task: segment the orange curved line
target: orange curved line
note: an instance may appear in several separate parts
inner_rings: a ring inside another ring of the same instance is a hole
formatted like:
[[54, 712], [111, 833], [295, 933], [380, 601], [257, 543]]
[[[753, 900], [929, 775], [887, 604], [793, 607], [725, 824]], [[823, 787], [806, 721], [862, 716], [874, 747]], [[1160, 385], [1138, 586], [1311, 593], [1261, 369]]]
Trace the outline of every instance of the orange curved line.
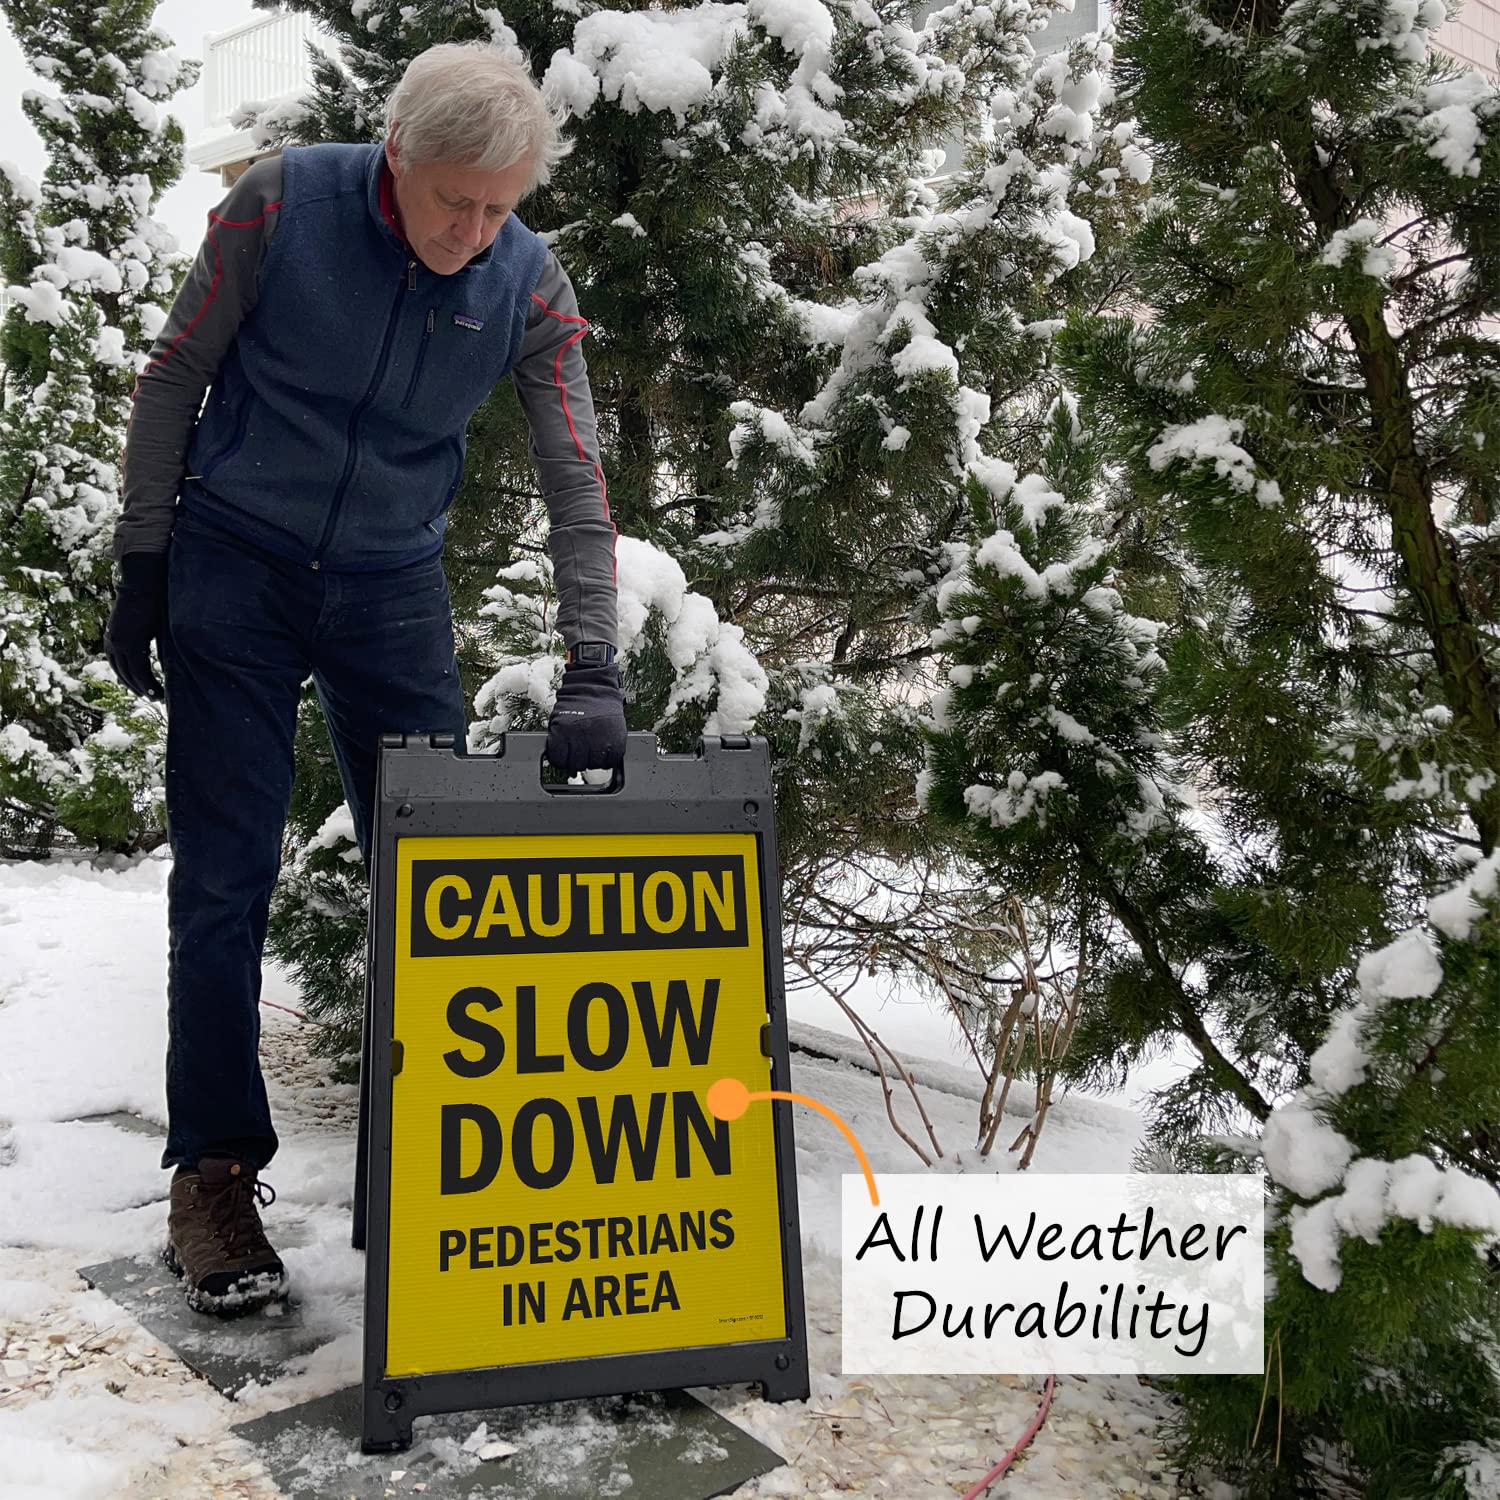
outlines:
[[879, 1198], [874, 1175], [865, 1152], [849, 1125], [834, 1111], [817, 1100], [796, 1092], [777, 1090], [750, 1092], [747, 1100], [782, 1100], [803, 1104], [825, 1116], [841, 1131], [855, 1154], [864, 1175], [872, 1206], [879, 1207]]

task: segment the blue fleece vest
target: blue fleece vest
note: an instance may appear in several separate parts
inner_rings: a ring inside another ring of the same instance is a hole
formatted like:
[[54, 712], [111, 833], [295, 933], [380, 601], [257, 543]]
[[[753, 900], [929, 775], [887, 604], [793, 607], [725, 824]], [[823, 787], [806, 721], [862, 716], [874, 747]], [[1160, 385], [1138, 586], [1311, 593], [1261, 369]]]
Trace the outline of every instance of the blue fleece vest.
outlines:
[[466, 423], [519, 356], [531, 293], [544, 266], [545, 244], [512, 214], [490, 247], [453, 276], [439, 276], [413, 257], [380, 213], [381, 146], [320, 145], [285, 150], [279, 217], [262, 265], [257, 300], [220, 367], [190, 446], [182, 503], [202, 518], [291, 560], [336, 572], [372, 571], [415, 562], [440, 551], [447, 512], [463, 474]]

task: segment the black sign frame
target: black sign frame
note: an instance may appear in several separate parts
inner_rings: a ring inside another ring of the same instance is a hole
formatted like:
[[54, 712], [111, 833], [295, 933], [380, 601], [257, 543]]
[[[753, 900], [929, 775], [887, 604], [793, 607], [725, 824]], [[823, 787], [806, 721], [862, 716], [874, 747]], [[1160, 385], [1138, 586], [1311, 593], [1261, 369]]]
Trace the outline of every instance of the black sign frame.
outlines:
[[456, 754], [451, 736], [384, 735], [380, 747], [374, 817], [365, 1017], [361, 1057], [359, 1127], [352, 1242], [366, 1252], [362, 1446], [366, 1453], [402, 1451], [410, 1445], [416, 1416], [722, 1383], [758, 1383], [769, 1401], [807, 1400], [809, 1380], [792, 1111], [788, 1101], [772, 1101], [786, 1333], [778, 1339], [394, 1377], [384, 1371], [387, 1317], [393, 1079], [400, 1066], [394, 1031], [397, 843], [401, 838], [749, 833], [757, 839], [768, 1021], [764, 1044], [774, 1089], [790, 1087], [779, 882], [769, 749], [762, 737], [728, 736], [702, 740], [696, 754], [663, 755], [650, 734], [630, 734], [623, 771], [603, 788], [543, 784], [541, 773], [545, 736], [537, 732], [507, 734], [493, 755]]

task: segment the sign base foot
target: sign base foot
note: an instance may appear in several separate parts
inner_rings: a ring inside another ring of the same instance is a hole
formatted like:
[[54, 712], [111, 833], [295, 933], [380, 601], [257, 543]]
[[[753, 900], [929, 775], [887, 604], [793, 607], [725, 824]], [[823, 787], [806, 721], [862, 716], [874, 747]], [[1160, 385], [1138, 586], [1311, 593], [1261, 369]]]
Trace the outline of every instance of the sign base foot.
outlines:
[[[353, 1388], [238, 1425], [231, 1431], [251, 1443], [287, 1500], [325, 1500], [330, 1494], [362, 1500], [411, 1494], [422, 1483], [422, 1500], [516, 1500], [547, 1495], [548, 1500], [598, 1500], [605, 1496], [649, 1496], [653, 1500], [710, 1500], [782, 1465], [781, 1457], [684, 1392], [667, 1392], [418, 1417], [406, 1431], [408, 1447], [369, 1451], [362, 1433], [361, 1390]], [[473, 1441], [481, 1425], [486, 1429], [482, 1441]]]

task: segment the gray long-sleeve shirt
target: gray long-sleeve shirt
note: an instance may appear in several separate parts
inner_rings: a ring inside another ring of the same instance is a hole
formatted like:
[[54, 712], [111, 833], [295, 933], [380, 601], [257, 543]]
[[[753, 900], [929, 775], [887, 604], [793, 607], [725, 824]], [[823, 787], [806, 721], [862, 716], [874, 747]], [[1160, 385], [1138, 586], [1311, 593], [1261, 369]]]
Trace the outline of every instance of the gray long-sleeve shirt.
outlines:
[[[262, 267], [278, 221], [282, 183], [281, 159], [272, 157], [250, 166], [211, 216], [210, 229], [160, 331], [136, 387], [124, 454], [124, 509], [114, 535], [113, 555], [166, 550], [191, 438], [203, 400], [242, 323], [256, 305]], [[550, 250], [531, 299], [521, 351], [511, 375], [530, 429], [530, 450], [550, 519], [549, 543], [559, 596], [558, 629], [569, 647], [583, 640], [616, 641], [617, 617], [614, 565], [615, 529], [609, 520], [593, 404], [579, 334], [585, 328], [570, 280]]]

